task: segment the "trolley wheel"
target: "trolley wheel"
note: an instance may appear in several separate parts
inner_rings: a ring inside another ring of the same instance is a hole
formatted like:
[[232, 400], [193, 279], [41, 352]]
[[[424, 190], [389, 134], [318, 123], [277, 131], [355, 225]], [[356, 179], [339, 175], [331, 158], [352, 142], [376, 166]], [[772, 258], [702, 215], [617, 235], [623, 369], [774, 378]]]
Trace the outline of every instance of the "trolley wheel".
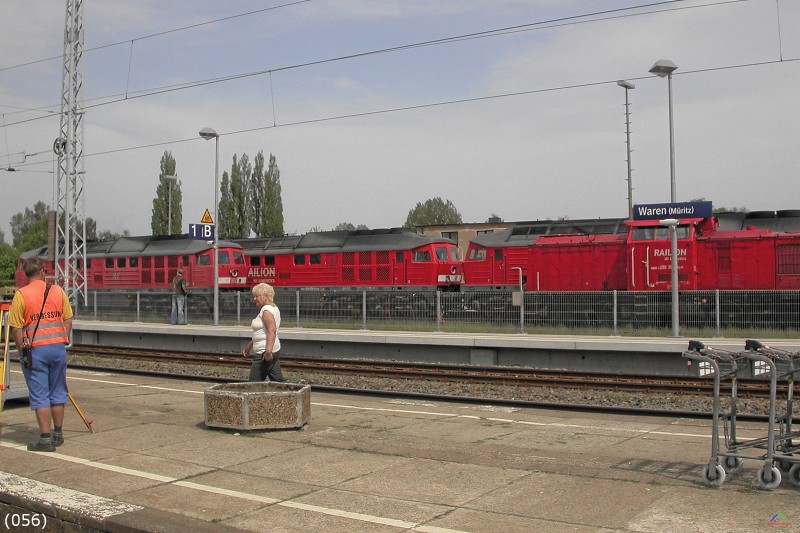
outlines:
[[703, 468], [702, 475], [703, 481], [706, 486], [716, 487], [720, 487], [724, 483], [726, 476], [725, 470], [721, 465], [717, 464], [714, 470], [715, 474], [715, 477], [710, 477], [710, 473], [709, 466], [705, 465]]
[[780, 470], [782, 474], [788, 474], [793, 465], [793, 463], [787, 460], [779, 460], [777, 464], [777, 465]]
[[800, 463], [793, 465], [790, 469], [788, 474], [788, 478], [791, 484], [796, 487], [800, 487]]
[[739, 457], [731, 456], [726, 456], [723, 461], [722, 465], [728, 475], [734, 475], [740, 473], [743, 469], [744, 464], [743, 460]]
[[[774, 466], [767, 466], [765, 465], [757, 471], [757, 479], [758, 487], [763, 490], [774, 490], [781, 484], [781, 474], [780, 469]], [[771, 478], [768, 482], [765, 478], [768, 474], [767, 472], [768, 468], [771, 473]]]

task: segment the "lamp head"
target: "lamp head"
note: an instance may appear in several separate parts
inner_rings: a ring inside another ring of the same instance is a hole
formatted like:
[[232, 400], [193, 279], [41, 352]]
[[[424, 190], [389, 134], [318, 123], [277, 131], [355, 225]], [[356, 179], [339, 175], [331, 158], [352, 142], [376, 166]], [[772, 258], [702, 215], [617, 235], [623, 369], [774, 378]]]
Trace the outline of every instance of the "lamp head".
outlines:
[[200, 130], [199, 135], [203, 138], [207, 140], [213, 139], [218, 137], [218, 136], [217, 132], [213, 129], [211, 128], [205, 127]]
[[617, 85], [626, 89], [635, 89], [635, 85], [632, 83], [625, 80], [619, 80], [618, 82], [617, 80]]
[[673, 72], [678, 68], [672, 61], [664, 59], [659, 59], [653, 66], [649, 71], [651, 73], [663, 78], [669, 75]]

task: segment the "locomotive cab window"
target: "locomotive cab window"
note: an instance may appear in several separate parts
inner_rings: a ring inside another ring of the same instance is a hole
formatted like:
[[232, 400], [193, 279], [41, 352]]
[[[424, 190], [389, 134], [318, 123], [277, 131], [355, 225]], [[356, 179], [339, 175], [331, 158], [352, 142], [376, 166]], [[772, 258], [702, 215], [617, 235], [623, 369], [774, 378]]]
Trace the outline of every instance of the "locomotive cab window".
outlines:
[[132, 268], [137, 268], [138, 266], [138, 258], [136, 257], [131, 257], [130, 260], [129, 266]]
[[496, 249], [494, 253], [494, 257], [495, 261], [502, 261], [503, 259], [503, 250], [499, 249]]
[[125, 258], [117, 258], [117, 267], [120, 268], [125, 268], [126, 265]]
[[294, 258], [294, 264], [297, 265], [304, 265], [305, 263], [305, 255], [295, 255]]
[[421, 250], [419, 251], [414, 251], [413, 254], [412, 262], [417, 263], [427, 262], [431, 262], [431, 254], [429, 250]]
[[468, 260], [473, 261], [486, 261], [486, 249], [472, 249], [469, 254]]
[[322, 264], [321, 258], [321, 254], [310, 254], [309, 257], [309, 264], [313, 265], [317, 265]]
[[113, 258], [107, 258], [105, 261], [105, 267], [106, 269], [110, 269], [114, 267], [114, 262]]
[[443, 247], [436, 247], [435, 250], [436, 256], [438, 261], [442, 262], [446, 262], [450, 260], [448, 253], [447, 248]]
[[218, 252], [219, 262], [220, 265], [229, 265], [231, 264], [230, 257], [229, 253], [227, 251], [225, 252]]
[[396, 263], [403, 263], [404, 261], [404, 256], [403, 252], [396, 252]]
[[242, 253], [237, 251], [237, 252], [232, 253], [234, 254], [234, 264], [239, 265], [244, 265], [245, 263], [244, 257]]
[[211, 259], [210, 255], [202, 255], [197, 258], [197, 265], [200, 266], [207, 266], [211, 265]]

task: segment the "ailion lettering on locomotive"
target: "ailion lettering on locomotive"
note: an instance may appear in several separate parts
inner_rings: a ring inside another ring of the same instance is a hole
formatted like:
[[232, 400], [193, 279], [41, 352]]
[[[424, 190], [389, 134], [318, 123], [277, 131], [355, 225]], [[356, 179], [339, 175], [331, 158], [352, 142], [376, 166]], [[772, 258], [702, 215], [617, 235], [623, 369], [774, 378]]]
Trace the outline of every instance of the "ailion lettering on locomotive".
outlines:
[[273, 267], [260, 267], [262, 268], [255, 267], [251, 267], [248, 272], [248, 278], [256, 277], [261, 278], [265, 277], [272, 278], [276, 277], [276, 269]]

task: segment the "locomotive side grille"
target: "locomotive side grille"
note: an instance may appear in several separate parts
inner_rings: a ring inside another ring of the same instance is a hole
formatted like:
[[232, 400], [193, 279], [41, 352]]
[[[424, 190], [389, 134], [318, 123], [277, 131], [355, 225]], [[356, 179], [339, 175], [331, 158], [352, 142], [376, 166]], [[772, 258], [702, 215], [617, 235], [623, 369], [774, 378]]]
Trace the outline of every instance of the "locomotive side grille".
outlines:
[[359, 269], [359, 280], [362, 281], [372, 281], [372, 269], [368, 267], [363, 267]]
[[777, 256], [778, 260], [777, 270], [779, 275], [796, 275], [800, 274], [800, 245], [780, 245], [778, 248], [778, 252]]
[[354, 253], [352, 252], [344, 252], [346, 253], [342, 253], [342, 264], [345, 265], [354, 265], [355, 263]]
[[358, 252], [358, 261], [360, 265], [371, 265], [372, 263], [372, 252], [367, 252], [361, 251], [363, 252]]
[[143, 268], [149, 269], [152, 268], [152, 257], [148, 256], [146, 256], [142, 258], [142, 264]]
[[376, 280], [381, 281], [388, 282], [390, 279], [390, 274], [391, 270], [389, 266], [378, 266], [376, 274]]
[[377, 251], [376, 254], [376, 264], [381, 265], [386, 265], [390, 264], [390, 251]]
[[342, 278], [345, 283], [351, 283], [355, 280], [354, 269], [355, 268], [349, 267], [345, 267], [343, 268], [342, 269]]
[[143, 286], [149, 286], [152, 282], [151, 272], [148, 270], [142, 270], [141, 275], [141, 282]]
[[164, 271], [158, 270], [156, 271], [155, 272], [155, 283], [158, 284], [162, 284], [166, 282], [166, 276]]
[[153, 258], [154, 260], [154, 264], [155, 268], [161, 269], [164, 268], [164, 257], [162, 256], [157, 256]]

